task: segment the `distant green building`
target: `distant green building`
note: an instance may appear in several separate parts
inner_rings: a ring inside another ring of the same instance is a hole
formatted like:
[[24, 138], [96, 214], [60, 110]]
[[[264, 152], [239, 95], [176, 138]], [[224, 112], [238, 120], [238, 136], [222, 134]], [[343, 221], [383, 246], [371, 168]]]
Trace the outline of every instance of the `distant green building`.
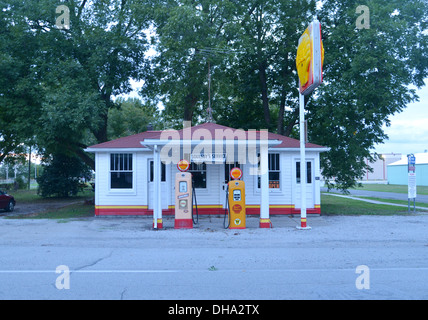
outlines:
[[[390, 184], [407, 185], [408, 181], [408, 175], [407, 156], [403, 156], [401, 160], [392, 163], [387, 166], [387, 173], [388, 183]], [[416, 162], [416, 182], [417, 186], [428, 186], [428, 153], [419, 153], [415, 154]]]

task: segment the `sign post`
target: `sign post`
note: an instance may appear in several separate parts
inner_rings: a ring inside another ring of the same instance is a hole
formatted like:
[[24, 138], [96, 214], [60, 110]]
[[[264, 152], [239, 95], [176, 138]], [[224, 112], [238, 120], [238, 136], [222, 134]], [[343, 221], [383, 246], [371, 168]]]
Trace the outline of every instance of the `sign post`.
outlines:
[[304, 231], [312, 228], [307, 226], [306, 209], [306, 178], [307, 180], [305, 149], [305, 123], [304, 116], [305, 110], [304, 96], [312, 93], [314, 89], [320, 85], [323, 79], [322, 72], [322, 68], [324, 57], [324, 51], [321, 38], [321, 26], [318, 20], [314, 20], [308, 27], [299, 39], [296, 62], [299, 80], [299, 111], [300, 143], [300, 174], [301, 196], [301, 225], [296, 227]]
[[409, 154], [408, 156], [407, 154], [408, 162], [408, 211], [410, 214], [410, 200], [413, 199], [413, 208], [415, 213], [415, 202], [417, 194], [416, 189], [416, 174], [415, 170], [416, 166], [416, 160], [414, 155], [413, 154]]

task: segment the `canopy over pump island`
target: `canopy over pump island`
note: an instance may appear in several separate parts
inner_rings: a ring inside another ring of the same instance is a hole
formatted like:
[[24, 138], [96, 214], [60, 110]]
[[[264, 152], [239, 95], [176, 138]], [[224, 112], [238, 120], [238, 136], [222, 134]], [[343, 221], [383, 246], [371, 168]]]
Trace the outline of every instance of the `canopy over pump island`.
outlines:
[[297, 62], [300, 84], [300, 141], [295, 139], [261, 130], [244, 130], [227, 127], [210, 122], [192, 127], [185, 122], [182, 130], [148, 131], [88, 147], [85, 151], [95, 153], [95, 216], [114, 215], [153, 215], [153, 228], [160, 229], [164, 227], [163, 215], [175, 215], [174, 228], [192, 228], [195, 221], [195, 210], [199, 216], [209, 214], [228, 216], [225, 227], [241, 229], [246, 228], [246, 215], [260, 215], [260, 228], [271, 228], [270, 215], [301, 214], [301, 228], [306, 229], [306, 214], [320, 214], [320, 153], [330, 149], [304, 141], [304, 116], [302, 103], [304, 94], [309, 94], [322, 80], [322, 47], [319, 22], [313, 21], [299, 41]]

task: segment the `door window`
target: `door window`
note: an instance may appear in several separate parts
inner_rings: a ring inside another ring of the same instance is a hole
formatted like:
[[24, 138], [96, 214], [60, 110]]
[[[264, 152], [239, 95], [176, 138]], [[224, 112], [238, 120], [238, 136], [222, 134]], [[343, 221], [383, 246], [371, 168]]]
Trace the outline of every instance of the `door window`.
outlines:
[[[307, 161], [306, 166], [307, 182], [308, 184], [312, 183], [312, 163], [311, 161]], [[300, 165], [300, 161], [297, 161], [296, 164], [296, 183], [299, 184], [300, 184], [301, 178]]]

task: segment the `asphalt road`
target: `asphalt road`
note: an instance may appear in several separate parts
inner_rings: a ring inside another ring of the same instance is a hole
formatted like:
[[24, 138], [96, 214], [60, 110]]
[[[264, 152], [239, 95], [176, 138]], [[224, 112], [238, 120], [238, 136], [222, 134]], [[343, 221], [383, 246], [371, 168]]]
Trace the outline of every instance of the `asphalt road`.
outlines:
[[[379, 198], [388, 199], [403, 200], [407, 201], [408, 200], [408, 196], [407, 194], [387, 192], [368, 191], [366, 190], [355, 190], [349, 189], [351, 190], [348, 190], [351, 195], [358, 196], [374, 197]], [[417, 195], [416, 201], [419, 202], [424, 203], [428, 203], [428, 195]], [[331, 189], [330, 192], [341, 193], [342, 193], [340, 190], [336, 189]], [[327, 192], [328, 189], [323, 187], [322, 189], [321, 187], [321, 192]]]
[[[79, 220], [22, 220], [0, 219], [0, 299], [141, 299], [204, 300], [349, 299], [428, 299], [428, 214], [407, 216], [309, 217], [310, 230], [297, 230], [298, 217], [271, 217], [274, 229], [258, 229], [258, 217], [247, 217], [247, 230], [224, 230], [222, 217], [200, 217], [200, 225], [190, 230], [174, 230], [172, 218], [164, 218], [165, 230], [151, 230], [152, 217], [136, 218], [90, 218]], [[368, 270], [357, 274], [359, 266], [367, 266]], [[357, 283], [369, 286], [362, 289]]]

